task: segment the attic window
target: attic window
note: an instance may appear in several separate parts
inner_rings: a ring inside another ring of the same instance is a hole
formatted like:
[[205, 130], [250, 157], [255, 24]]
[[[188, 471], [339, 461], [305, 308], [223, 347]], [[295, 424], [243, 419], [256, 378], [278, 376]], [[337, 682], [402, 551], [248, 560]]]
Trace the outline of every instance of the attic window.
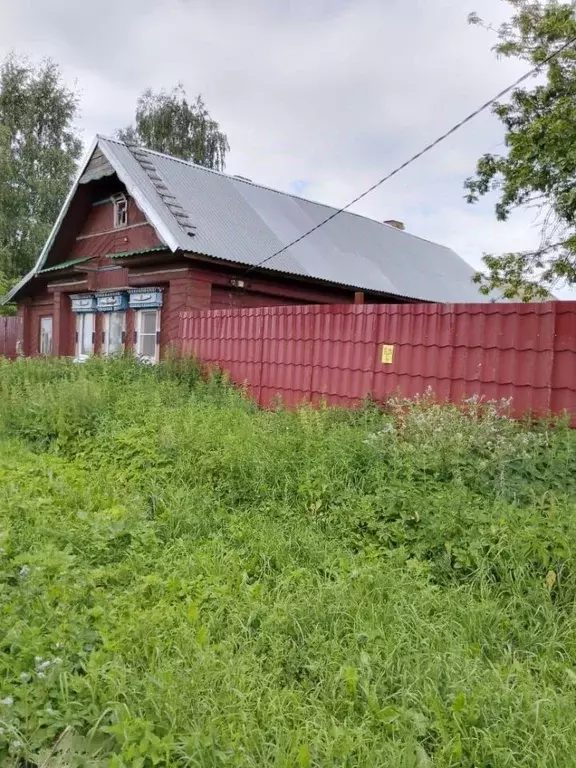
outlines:
[[114, 228], [121, 228], [127, 226], [128, 222], [128, 202], [126, 196], [122, 194], [114, 197]]

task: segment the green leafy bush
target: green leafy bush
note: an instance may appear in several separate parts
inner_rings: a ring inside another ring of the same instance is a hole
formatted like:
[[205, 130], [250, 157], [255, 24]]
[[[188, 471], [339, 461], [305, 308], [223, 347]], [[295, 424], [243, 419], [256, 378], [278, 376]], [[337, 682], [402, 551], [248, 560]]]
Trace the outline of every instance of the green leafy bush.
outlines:
[[62, 360], [0, 363], [0, 764], [9, 768], [196, 766], [467, 766], [571, 766], [576, 743], [575, 504], [574, 434], [563, 424], [521, 424], [507, 418], [505, 404], [463, 403], [461, 407], [438, 405], [429, 395], [415, 402], [392, 400], [382, 412], [371, 403], [355, 412], [331, 408], [260, 411], [220, 375], [209, 375], [193, 361], [173, 360], [156, 368], [121, 358], [79, 366]]

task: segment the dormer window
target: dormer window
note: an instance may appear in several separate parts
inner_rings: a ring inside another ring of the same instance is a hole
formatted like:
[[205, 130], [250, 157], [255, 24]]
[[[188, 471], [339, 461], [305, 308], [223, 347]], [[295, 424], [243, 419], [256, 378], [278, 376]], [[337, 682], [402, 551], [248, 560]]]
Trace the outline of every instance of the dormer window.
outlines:
[[124, 194], [120, 194], [114, 197], [114, 228], [119, 228], [126, 227], [128, 223], [128, 202], [126, 197]]

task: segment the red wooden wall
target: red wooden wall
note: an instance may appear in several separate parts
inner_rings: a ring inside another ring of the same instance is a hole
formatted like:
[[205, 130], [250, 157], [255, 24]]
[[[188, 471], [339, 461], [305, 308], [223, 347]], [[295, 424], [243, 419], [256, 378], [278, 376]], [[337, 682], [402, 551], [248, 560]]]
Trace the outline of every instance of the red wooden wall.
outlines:
[[[226, 369], [236, 383], [248, 382], [252, 396], [264, 406], [278, 396], [288, 405], [324, 399], [331, 404], [356, 405], [368, 394], [379, 400], [396, 393], [411, 398], [431, 387], [438, 398], [455, 402], [478, 393], [488, 399], [511, 398], [514, 415], [569, 411], [576, 422], [576, 302], [555, 302], [539, 304], [517, 304], [296, 306], [184, 312], [180, 319], [181, 351]], [[383, 345], [392, 348], [392, 363], [382, 363]]]
[[0, 317], [0, 356], [11, 357], [16, 357], [17, 352], [16, 347], [19, 335], [20, 323], [20, 318], [15, 316], [9, 317]]

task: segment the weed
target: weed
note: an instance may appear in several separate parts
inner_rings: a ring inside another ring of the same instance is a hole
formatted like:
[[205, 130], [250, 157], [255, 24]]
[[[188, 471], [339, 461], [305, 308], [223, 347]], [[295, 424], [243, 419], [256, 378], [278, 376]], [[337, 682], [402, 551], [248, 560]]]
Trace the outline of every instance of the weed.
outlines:
[[437, 405], [429, 395], [415, 402], [392, 400], [384, 412], [370, 402], [356, 412], [330, 408], [259, 411], [220, 375], [209, 375], [193, 361], [172, 360], [155, 368], [121, 358], [79, 366], [62, 360], [0, 362], [0, 764], [9, 767], [277, 766], [528, 767], [574, 765], [576, 690], [576, 496], [575, 435], [563, 424], [519, 424], [507, 418], [505, 404], [463, 403], [461, 407]]

